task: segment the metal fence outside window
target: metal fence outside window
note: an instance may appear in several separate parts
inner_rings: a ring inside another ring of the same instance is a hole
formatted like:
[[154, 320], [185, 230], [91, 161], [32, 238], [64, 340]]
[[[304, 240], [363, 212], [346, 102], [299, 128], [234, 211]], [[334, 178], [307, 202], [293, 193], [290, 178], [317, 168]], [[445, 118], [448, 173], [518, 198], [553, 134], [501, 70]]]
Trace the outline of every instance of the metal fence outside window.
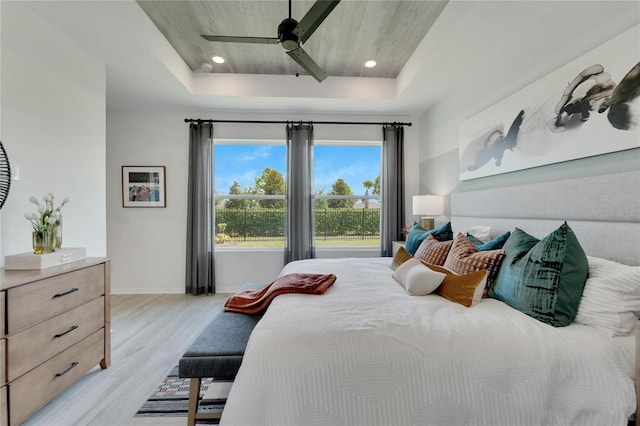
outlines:
[[[217, 207], [216, 212], [216, 237], [218, 244], [237, 242], [259, 241], [278, 241], [284, 239], [284, 234], [286, 215], [286, 209], [260, 208], [231, 209]], [[380, 233], [380, 209], [352, 208], [323, 208], [315, 210], [315, 240], [352, 240], [379, 239]]]

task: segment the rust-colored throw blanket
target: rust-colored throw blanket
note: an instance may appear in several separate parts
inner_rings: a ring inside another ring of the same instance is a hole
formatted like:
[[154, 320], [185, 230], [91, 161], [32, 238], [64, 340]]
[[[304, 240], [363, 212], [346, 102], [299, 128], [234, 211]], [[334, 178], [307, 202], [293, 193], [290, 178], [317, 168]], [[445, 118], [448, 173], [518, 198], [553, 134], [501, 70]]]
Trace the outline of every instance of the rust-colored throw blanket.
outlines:
[[278, 278], [269, 284], [263, 290], [247, 290], [237, 293], [229, 298], [225, 303], [225, 311], [229, 311], [250, 314], [256, 314], [266, 309], [273, 298], [281, 294], [289, 293], [322, 294], [335, 282], [336, 276], [332, 274], [321, 274], [293, 273]]

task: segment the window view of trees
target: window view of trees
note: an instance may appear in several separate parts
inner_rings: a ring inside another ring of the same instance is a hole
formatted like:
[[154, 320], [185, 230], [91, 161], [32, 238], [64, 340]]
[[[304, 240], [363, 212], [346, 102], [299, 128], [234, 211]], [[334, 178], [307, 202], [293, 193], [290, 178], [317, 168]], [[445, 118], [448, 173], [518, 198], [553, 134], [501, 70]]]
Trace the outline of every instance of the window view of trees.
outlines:
[[[251, 183], [243, 185], [237, 180], [233, 180], [226, 190], [217, 190], [215, 201], [216, 247], [284, 247], [284, 233], [286, 217], [286, 176], [274, 167], [268, 166], [263, 168], [261, 173], [255, 173]], [[356, 194], [344, 178], [339, 177], [334, 180], [328, 191], [323, 187], [318, 187], [313, 195], [315, 208], [315, 236], [317, 246], [340, 246], [375, 247], [379, 246], [380, 211], [380, 177], [378, 169], [372, 168], [378, 175], [370, 176], [356, 183], [362, 186], [363, 192]]]
[[[342, 178], [338, 178], [333, 185], [331, 191], [327, 194], [332, 195], [336, 195], [349, 196], [354, 195], [351, 188]], [[353, 207], [353, 201], [350, 199], [329, 199], [327, 205], [328, 203], [328, 208], [346, 208]]]
[[[256, 189], [257, 193], [265, 195], [285, 195], [286, 187], [284, 176], [279, 172], [268, 167], [263, 170], [261, 177], [256, 179]], [[260, 200], [260, 207], [265, 208], [284, 209], [285, 205], [285, 200], [276, 200], [269, 199], [265, 200]]]

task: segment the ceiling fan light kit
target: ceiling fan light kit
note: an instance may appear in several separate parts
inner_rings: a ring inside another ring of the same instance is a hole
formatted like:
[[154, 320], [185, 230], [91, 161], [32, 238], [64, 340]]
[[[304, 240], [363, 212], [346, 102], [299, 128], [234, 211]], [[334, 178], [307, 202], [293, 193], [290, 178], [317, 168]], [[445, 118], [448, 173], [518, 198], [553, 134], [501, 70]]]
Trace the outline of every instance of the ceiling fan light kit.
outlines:
[[299, 39], [297, 35], [292, 31], [298, 26], [298, 22], [295, 19], [287, 18], [280, 23], [278, 27], [278, 38], [282, 44], [283, 48], [288, 51], [298, 48], [299, 44]]
[[252, 43], [263, 44], [276, 44], [281, 43], [289, 56], [319, 82], [323, 81], [327, 76], [320, 66], [308, 55], [301, 46], [313, 33], [333, 10], [341, 0], [317, 0], [299, 23], [291, 17], [291, 0], [289, 0], [289, 17], [284, 19], [278, 26], [278, 37], [256, 37], [234, 36], [202, 35], [203, 38], [209, 41], [216, 42]]

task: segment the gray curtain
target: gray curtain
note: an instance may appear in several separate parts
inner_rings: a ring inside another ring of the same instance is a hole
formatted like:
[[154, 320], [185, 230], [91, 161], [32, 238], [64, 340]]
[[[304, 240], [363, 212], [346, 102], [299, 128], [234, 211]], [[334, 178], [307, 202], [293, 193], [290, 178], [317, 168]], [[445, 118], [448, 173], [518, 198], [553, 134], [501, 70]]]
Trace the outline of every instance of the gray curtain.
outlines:
[[402, 240], [402, 228], [405, 215], [404, 202], [404, 166], [403, 153], [404, 127], [396, 125], [384, 125], [383, 130], [381, 196], [381, 257], [392, 256], [392, 241]]
[[314, 227], [314, 213], [312, 196], [313, 186], [313, 174], [312, 170], [313, 158], [313, 126], [305, 124], [287, 125], [287, 210], [285, 230], [286, 239], [285, 256], [285, 264], [295, 260], [314, 258], [315, 256], [313, 237]]
[[185, 292], [196, 295], [200, 294], [215, 293], [215, 275], [213, 251], [214, 247], [213, 232], [214, 219], [213, 214], [213, 188], [214, 184], [213, 175], [213, 125], [209, 123], [191, 123], [189, 131], [189, 155], [188, 188], [186, 275], [186, 285]]

